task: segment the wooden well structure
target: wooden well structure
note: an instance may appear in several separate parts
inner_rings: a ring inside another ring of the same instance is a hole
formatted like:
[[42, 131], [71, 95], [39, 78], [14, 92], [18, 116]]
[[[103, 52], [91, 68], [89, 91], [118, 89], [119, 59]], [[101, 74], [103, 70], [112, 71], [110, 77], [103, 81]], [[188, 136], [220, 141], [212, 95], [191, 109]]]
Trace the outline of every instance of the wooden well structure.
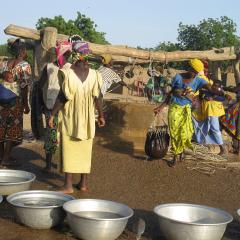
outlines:
[[[110, 111], [113, 116], [110, 119], [111, 123], [107, 126], [102, 135], [103, 143], [104, 144], [112, 146], [115, 138], [116, 146], [120, 148], [119, 142], [123, 143], [123, 147], [127, 152], [137, 150], [143, 150], [144, 142], [146, 132], [153, 119], [153, 110], [154, 106], [142, 102], [132, 101], [122, 101], [118, 99], [114, 101], [108, 101]], [[221, 79], [221, 72], [219, 66], [219, 61], [230, 60], [235, 60], [236, 58], [234, 47], [228, 47], [220, 49], [213, 49], [205, 51], [179, 51], [171, 52], [159, 51], [153, 52], [121, 45], [104, 45], [89, 43], [91, 52], [95, 57], [104, 54], [111, 54], [113, 57], [113, 61], [127, 65], [138, 64], [147, 64], [152, 61], [162, 63], [174, 62], [179, 61], [184, 61], [195, 58], [204, 59], [213, 62], [214, 70], [213, 74], [219, 79]], [[56, 28], [51, 27], [47, 27], [41, 31], [34, 29], [27, 28], [14, 25], [9, 25], [5, 30], [6, 34], [25, 39], [28, 44], [32, 47], [34, 54], [34, 79], [38, 80], [45, 65], [47, 63], [51, 61], [50, 53], [55, 47], [57, 40], [66, 40], [69, 36], [58, 34]], [[167, 115], [165, 111], [163, 115], [166, 121]]]

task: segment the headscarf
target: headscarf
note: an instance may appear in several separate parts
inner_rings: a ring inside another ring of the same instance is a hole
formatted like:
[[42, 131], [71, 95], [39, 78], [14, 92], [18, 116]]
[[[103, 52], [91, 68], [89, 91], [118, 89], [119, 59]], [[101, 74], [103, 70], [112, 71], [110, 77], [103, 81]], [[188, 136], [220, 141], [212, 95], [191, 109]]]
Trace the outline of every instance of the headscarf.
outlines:
[[204, 66], [202, 61], [198, 59], [191, 59], [189, 63], [192, 68], [198, 73], [202, 73], [204, 70]]
[[72, 50], [72, 43], [71, 43], [68, 41], [64, 41], [62, 42], [57, 42], [56, 51], [57, 58], [59, 66], [62, 67], [63, 67], [64, 63], [64, 54], [67, 52], [71, 52]]
[[109, 64], [111, 62], [112, 58], [113, 57], [109, 54], [104, 54], [100, 57], [102, 57], [102, 63], [105, 65]]
[[74, 42], [72, 46], [73, 48], [72, 57], [73, 63], [74, 63], [80, 60], [81, 61], [88, 61], [88, 56], [89, 58], [90, 51], [88, 43], [87, 43], [83, 41], [78, 41]]
[[8, 48], [11, 54], [12, 54], [16, 57], [18, 57], [18, 55], [19, 55], [21, 51], [26, 50], [26, 46], [25, 42], [21, 41], [21, 39], [17, 39], [13, 42], [8, 42]]

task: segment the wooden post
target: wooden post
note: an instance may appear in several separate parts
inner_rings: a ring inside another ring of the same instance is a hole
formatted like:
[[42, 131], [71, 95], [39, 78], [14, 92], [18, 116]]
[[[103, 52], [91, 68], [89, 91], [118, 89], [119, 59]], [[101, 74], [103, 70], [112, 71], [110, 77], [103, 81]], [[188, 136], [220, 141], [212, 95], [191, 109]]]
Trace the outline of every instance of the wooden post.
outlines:
[[240, 61], [239, 60], [235, 62], [234, 63], [234, 74], [236, 86], [239, 84], [240, 78], [240, 74], [239, 65]]
[[57, 29], [52, 27], [46, 27], [41, 33], [42, 37], [40, 41], [36, 41], [36, 44], [34, 54], [34, 80], [39, 80], [42, 71], [44, 67], [47, 63], [51, 61], [51, 54], [53, 54], [53, 49], [54, 49], [56, 45], [57, 35]]
[[221, 71], [220, 65], [219, 62], [212, 62], [212, 68], [211, 72], [212, 72], [214, 80], [215, 79], [222, 80]]

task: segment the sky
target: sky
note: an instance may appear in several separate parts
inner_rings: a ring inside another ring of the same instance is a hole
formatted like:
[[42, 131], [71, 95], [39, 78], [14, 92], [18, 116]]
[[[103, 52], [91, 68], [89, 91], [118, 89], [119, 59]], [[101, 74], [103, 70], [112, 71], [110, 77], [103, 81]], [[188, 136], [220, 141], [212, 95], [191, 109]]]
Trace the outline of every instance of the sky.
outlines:
[[4, 28], [11, 24], [13, 24], [25, 27], [34, 28], [39, 18], [44, 17], [52, 18], [57, 15], [61, 15], [66, 19], [75, 19], [78, 11], [91, 18], [98, 25], [97, 30], [106, 33], [106, 38], [111, 44], [147, 47], [154, 47], [160, 42], [166, 41], [177, 42], [177, 31], [179, 23], [188, 24], [197, 24], [202, 20], [208, 18], [218, 18], [221, 16], [227, 16], [236, 22], [238, 26], [236, 31], [240, 36], [240, 0], [204, 0], [200, 1], [180, 0], [120, 0], [116, 1], [112, 0], [41, 0], [23, 0], [19, 1], [15, 0], [12, 1], [2, 1], [0, 9], [0, 44], [5, 43], [9, 36], [4, 34]]

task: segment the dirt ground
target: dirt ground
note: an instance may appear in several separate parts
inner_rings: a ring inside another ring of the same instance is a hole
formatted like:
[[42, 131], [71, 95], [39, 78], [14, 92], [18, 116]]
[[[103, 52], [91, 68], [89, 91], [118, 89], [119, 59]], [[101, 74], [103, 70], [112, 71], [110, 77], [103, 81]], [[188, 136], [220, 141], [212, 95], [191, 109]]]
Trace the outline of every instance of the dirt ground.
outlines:
[[[135, 218], [140, 217], [146, 221], [146, 231], [143, 239], [154, 239], [165, 240], [159, 231], [156, 218], [152, 212], [155, 205], [162, 203], [169, 203], [178, 202], [202, 204], [223, 209], [234, 215], [235, 221], [229, 226], [224, 239], [235, 240], [240, 239], [240, 227], [235, 212], [240, 206], [240, 168], [217, 168], [214, 174], [208, 175], [189, 169], [189, 167], [193, 167], [195, 163], [189, 160], [178, 164], [176, 168], [169, 168], [164, 160], [154, 161], [145, 161], [144, 155], [134, 155], [126, 153], [121, 146], [112, 148], [110, 145], [104, 146], [100, 145], [97, 137], [94, 147], [94, 153], [92, 165], [92, 172], [89, 178], [89, 192], [85, 193], [81, 193], [76, 190], [73, 195], [77, 198], [95, 198], [111, 200], [125, 203], [134, 209], [136, 215], [130, 221], [126, 230], [118, 240], [135, 239], [135, 235], [131, 231], [131, 225]], [[62, 239], [69, 240], [75, 239], [66, 223], [62, 226], [51, 230], [32, 230], [15, 222], [13, 212], [6, 202], [0, 204], [0, 239], [5, 240], [58, 240]], [[44, 166], [43, 157], [42, 142], [31, 142], [23, 145], [14, 149], [13, 155], [22, 163], [21, 168], [32, 172], [37, 175], [37, 180], [33, 185], [33, 189], [41, 189], [52, 190], [62, 184], [63, 180], [62, 176], [56, 172], [52, 175], [43, 174], [40, 169]]]

